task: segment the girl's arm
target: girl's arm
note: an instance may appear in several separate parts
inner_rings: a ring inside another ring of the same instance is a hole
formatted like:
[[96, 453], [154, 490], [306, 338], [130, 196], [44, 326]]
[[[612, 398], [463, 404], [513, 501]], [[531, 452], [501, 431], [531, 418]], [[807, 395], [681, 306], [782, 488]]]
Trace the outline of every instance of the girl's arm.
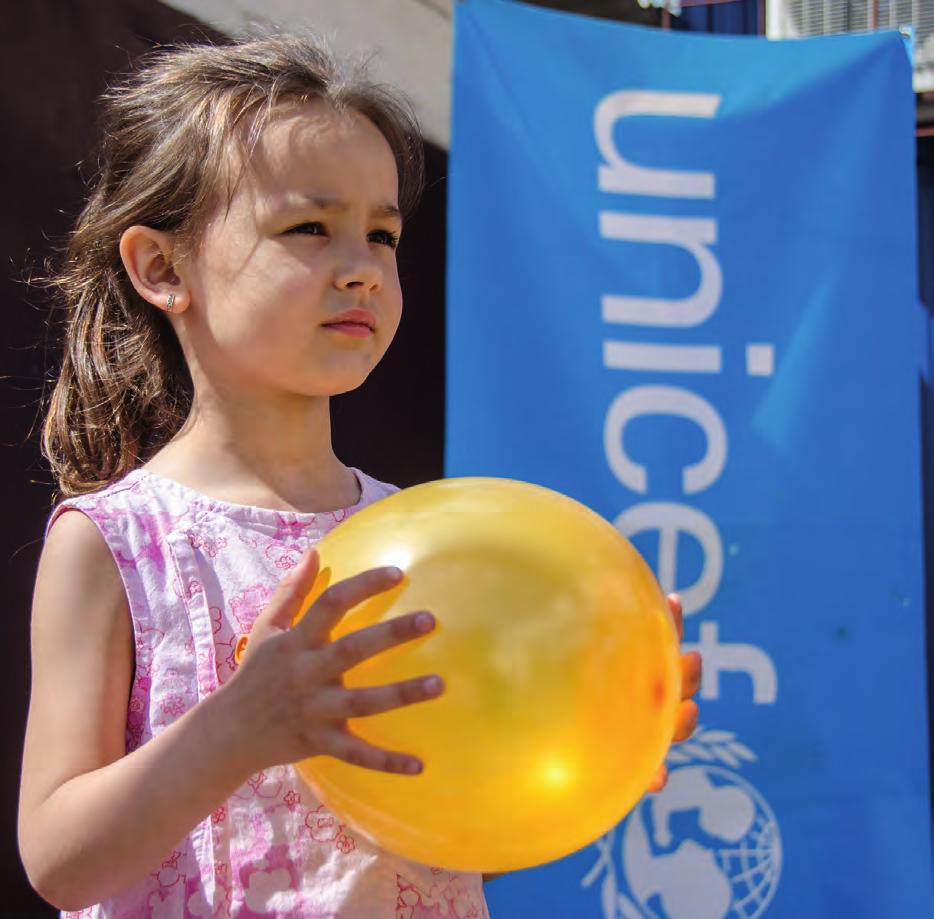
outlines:
[[52, 527], [40, 561], [34, 597], [32, 627], [32, 686], [21, 782], [19, 833], [21, 855], [31, 883], [43, 897], [62, 909], [77, 909], [103, 899], [143, 876], [171, 852], [173, 846], [242, 782], [244, 766], [233, 758], [222, 718], [212, 717], [213, 704], [197, 706], [151, 742], [125, 757], [125, 726], [134, 658], [132, 628], [124, 590], [115, 562], [94, 524], [80, 512], [67, 512]]
[[31, 883], [43, 897], [62, 909], [78, 909], [105, 899], [145, 877], [200, 822], [254, 772], [267, 766], [325, 753], [384, 771], [412, 773], [420, 767], [412, 757], [372, 748], [346, 732], [346, 718], [375, 713], [437, 696], [438, 686], [419, 679], [374, 689], [348, 690], [341, 685], [341, 673], [367, 657], [424, 634], [433, 625], [429, 617], [403, 616], [329, 643], [328, 632], [348, 608], [398, 583], [398, 572], [377, 569], [331, 587], [294, 629], [287, 628], [314, 580], [318, 565], [312, 551], [280, 585], [254, 627], [251, 647], [234, 678], [136, 751], [125, 755], [125, 726], [134, 657], [129, 609], [116, 565], [95, 525], [78, 511], [63, 514], [51, 529], [39, 565], [34, 599], [32, 632], [33, 680], [24, 754], [19, 817], [19, 849]]

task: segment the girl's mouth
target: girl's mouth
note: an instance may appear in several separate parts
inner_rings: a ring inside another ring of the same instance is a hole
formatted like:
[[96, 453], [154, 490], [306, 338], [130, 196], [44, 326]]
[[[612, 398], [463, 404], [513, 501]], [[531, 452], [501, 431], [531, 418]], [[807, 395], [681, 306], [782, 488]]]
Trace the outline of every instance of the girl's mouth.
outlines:
[[373, 330], [370, 326], [359, 322], [342, 321], [340, 322], [328, 323], [324, 325], [325, 328], [356, 337], [367, 337], [373, 335]]
[[360, 308], [355, 308], [340, 314], [323, 324], [325, 328], [356, 337], [368, 337], [374, 333], [376, 323], [375, 316], [368, 310]]

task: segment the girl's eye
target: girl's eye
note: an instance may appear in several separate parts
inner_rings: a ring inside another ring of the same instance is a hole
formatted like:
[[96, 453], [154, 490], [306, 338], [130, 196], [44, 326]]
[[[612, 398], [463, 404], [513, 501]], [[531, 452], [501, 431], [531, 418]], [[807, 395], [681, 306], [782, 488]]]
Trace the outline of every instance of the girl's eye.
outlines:
[[294, 233], [308, 235], [325, 235], [326, 232], [323, 224], [319, 222], [307, 222], [294, 226], [285, 232], [292, 234]]
[[399, 241], [399, 236], [391, 231], [383, 230], [379, 230], [369, 233], [369, 239], [379, 244], [386, 245], [393, 249], [397, 248]]

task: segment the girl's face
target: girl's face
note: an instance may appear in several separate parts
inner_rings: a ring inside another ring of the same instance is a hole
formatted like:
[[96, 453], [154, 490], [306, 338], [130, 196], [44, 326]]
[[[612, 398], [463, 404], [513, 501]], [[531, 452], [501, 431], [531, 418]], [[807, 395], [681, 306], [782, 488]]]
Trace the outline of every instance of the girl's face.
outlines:
[[272, 396], [329, 396], [359, 387], [384, 354], [398, 327], [403, 306], [394, 251], [401, 231], [396, 164], [389, 144], [373, 123], [358, 113], [337, 114], [327, 103], [316, 101], [283, 109], [269, 123], [227, 209], [222, 204], [208, 224], [196, 251], [178, 267], [191, 295], [190, 306], [180, 318], [179, 335], [197, 385], [200, 376], [231, 391]]

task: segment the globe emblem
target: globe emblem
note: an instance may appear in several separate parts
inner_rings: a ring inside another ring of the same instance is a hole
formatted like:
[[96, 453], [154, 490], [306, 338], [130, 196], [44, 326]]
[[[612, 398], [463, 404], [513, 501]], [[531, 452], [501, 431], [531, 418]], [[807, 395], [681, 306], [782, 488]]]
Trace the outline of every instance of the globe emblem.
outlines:
[[782, 858], [781, 841], [777, 819], [759, 792], [735, 773], [717, 766], [702, 764], [673, 769], [664, 792], [643, 798], [622, 827], [621, 860], [627, 895], [619, 891], [618, 905], [625, 917], [640, 915], [649, 919], [755, 919], [763, 913], [778, 887]]

